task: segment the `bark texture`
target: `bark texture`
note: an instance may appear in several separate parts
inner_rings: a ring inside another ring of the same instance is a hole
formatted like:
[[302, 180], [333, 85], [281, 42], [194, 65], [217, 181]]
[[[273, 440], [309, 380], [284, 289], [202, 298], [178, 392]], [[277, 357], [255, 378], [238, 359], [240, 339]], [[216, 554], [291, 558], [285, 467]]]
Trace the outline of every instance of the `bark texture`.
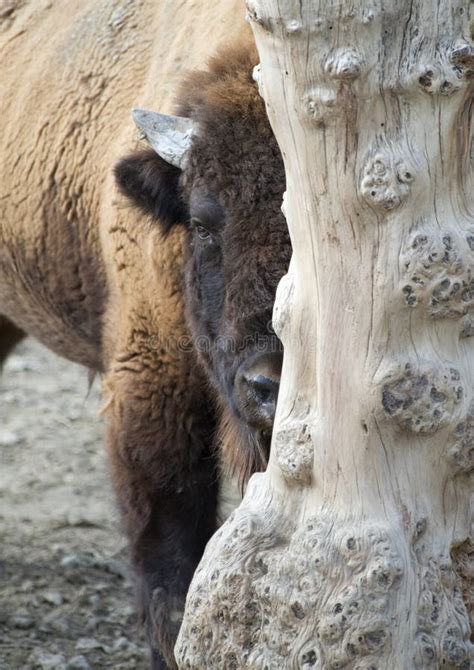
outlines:
[[253, 476], [242, 505], [211, 540], [188, 596], [186, 614], [176, 649], [179, 668], [229, 668], [398, 669], [471, 668], [474, 664], [471, 623], [473, 598], [472, 491], [474, 460], [474, 199], [472, 167], [472, 123], [474, 62], [472, 5], [466, 0], [390, 0], [326, 2], [311, 0], [248, 0], [247, 6], [262, 61], [255, 74], [284, 157], [287, 174], [286, 211], [294, 252], [289, 272], [279, 286], [273, 321], [285, 345], [285, 359], [270, 465], [266, 474]]

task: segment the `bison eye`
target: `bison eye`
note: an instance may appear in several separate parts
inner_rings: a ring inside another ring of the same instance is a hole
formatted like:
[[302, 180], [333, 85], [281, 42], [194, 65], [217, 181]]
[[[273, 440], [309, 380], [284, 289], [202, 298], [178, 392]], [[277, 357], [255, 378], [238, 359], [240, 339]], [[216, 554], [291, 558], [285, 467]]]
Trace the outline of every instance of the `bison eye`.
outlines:
[[194, 217], [190, 219], [192, 228], [196, 231], [197, 235], [202, 241], [207, 241], [211, 240], [212, 236], [208, 229], [203, 226], [201, 220]]
[[199, 238], [199, 239], [203, 240], [207, 240], [211, 238], [211, 235], [209, 231], [202, 226], [196, 226], [196, 231]]

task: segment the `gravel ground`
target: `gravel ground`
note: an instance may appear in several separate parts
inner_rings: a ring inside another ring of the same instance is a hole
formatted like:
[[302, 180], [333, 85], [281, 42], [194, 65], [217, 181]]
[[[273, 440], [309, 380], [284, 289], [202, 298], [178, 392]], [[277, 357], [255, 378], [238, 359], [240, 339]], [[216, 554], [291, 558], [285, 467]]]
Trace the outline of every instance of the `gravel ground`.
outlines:
[[107, 477], [102, 423], [98, 415], [100, 405], [98, 383], [89, 392], [86, 370], [58, 358], [33, 341], [25, 341], [6, 362], [0, 382], [0, 670], [80, 670], [108, 668], [141, 670], [147, 668], [147, 649], [134, 609], [133, 587], [127, 572], [125, 542], [121, 534]]

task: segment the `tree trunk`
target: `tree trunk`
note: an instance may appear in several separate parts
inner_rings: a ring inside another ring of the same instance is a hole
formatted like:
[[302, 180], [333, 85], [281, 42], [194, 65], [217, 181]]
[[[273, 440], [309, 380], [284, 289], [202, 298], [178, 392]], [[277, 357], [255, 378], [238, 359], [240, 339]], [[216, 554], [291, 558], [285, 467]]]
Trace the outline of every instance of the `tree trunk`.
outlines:
[[474, 461], [474, 187], [472, 172], [472, 126], [474, 54], [468, 0], [389, 0], [324, 2], [315, 0], [248, 0], [247, 6], [262, 61], [255, 74], [286, 164], [287, 188], [284, 207], [295, 252], [288, 273], [279, 286], [274, 321], [286, 349], [271, 461], [266, 474], [252, 477], [243, 504], [212, 539], [193, 582], [176, 651], [180, 668], [331, 669], [474, 668], [471, 632], [474, 563], [471, 501]]

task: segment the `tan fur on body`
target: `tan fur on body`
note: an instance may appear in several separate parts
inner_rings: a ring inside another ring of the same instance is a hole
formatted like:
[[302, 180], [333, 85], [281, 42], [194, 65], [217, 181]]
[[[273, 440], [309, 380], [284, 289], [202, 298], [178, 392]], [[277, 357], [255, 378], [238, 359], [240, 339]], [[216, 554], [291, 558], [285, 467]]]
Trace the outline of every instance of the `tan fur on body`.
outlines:
[[[135, 105], [171, 112], [177, 84], [185, 71], [202, 66], [221, 40], [232, 40], [245, 30], [242, 0], [85, 0], [79, 3], [68, 0], [25, 0], [0, 21], [0, 110], [0, 327], [4, 324], [5, 337], [19, 339], [22, 331], [35, 337], [58, 354], [104, 374], [105, 399], [110, 429], [108, 443], [113, 476], [136, 564], [146, 571], [154, 555], [146, 555], [151, 536], [168, 533], [168, 528], [156, 530], [152, 516], [166, 504], [166, 492], [194, 466], [178, 448], [181, 433], [193, 434], [194, 391], [204, 386], [191, 354], [184, 354], [180, 345], [187, 334], [183, 313], [182, 270], [182, 232], [175, 228], [164, 240], [157, 226], [130, 208], [116, 192], [111, 169], [120, 155], [138, 145], [129, 110]], [[169, 641], [175, 632], [171, 625], [162, 632], [169, 666], [173, 667]], [[174, 435], [157, 455], [154, 449], [157, 434]], [[182, 411], [178, 418], [170, 416], [177, 405]]]
[[63, 356], [92, 367], [108, 369], [118, 349], [126, 348], [132, 334], [127, 334], [119, 348], [117, 335], [136, 321], [133, 331], [155, 333], [154, 320], [162, 334], [177, 328], [171, 313], [180, 312], [176, 289], [179, 273], [174, 259], [181, 253], [178, 235], [164, 242], [142, 217], [116, 202], [116, 189], [112, 184], [111, 167], [123, 151], [129, 150], [137, 137], [130, 119], [131, 106], [140, 105], [171, 112], [176, 86], [184, 71], [203, 65], [221, 39], [234, 37], [243, 30], [243, 10], [239, 0], [132, 2], [128, 0], [89, 0], [85, 2], [29, 0], [18, 4], [18, 9], [0, 24], [1, 99], [2, 123], [0, 133], [0, 312]]

